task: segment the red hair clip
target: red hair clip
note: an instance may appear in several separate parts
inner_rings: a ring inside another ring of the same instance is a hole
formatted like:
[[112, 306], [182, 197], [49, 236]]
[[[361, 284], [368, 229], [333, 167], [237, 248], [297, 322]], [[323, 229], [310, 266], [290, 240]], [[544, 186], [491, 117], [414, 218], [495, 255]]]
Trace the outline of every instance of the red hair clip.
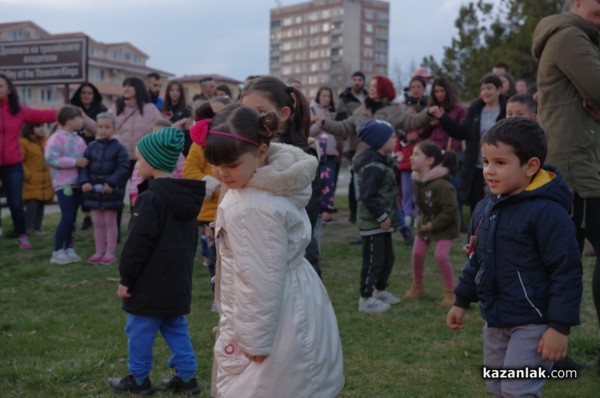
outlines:
[[190, 136], [194, 143], [202, 147], [205, 145], [208, 134], [208, 126], [212, 120], [207, 118], [198, 121], [194, 124], [190, 130]]

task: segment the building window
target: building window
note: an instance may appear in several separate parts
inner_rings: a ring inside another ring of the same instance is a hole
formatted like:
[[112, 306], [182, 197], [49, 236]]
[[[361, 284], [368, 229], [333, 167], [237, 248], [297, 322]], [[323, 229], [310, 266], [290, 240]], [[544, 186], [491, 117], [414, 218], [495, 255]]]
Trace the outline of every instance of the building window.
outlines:
[[373, 31], [373, 24], [369, 23], [366, 23], [365, 26], [365, 32], [370, 33], [374, 32]]
[[375, 59], [376, 63], [381, 64], [387, 64], [387, 57], [385, 53], [377, 52], [375, 54]]
[[372, 58], [373, 56], [373, 50], [370, 48], [366, 48], [363, 50], [363, 54], [365, 58]]
[[283, 26], [288, 26], [292, 25], [293, 21], [294, 20], [290, 17], [283, 19]]
[[387, 40], [382, 40], [380, 39], [376, 41], [376, 49], [379, 51], [387, 51], [388, 49], [388, 44]]
[[271, 29], [278, 28], [281, 26], [281, 20], [272, 20], [271, 23]]
[[375, 14], [374, 11], [370, 10], [366, 10], [365, 13], [365, 19], [369, 20], [373, 20], [375, 18]]
[[365, 62], [363, 68], [364, 71], [367, 72], [372, 72], [372, 63], [368, 62]]
[[23, 86], [24, 87], [20, 87], [19, 91], [20, 91], [19, 95], [24, 103], [31, 101], [32, 97], [32, 91], [31, 87], [27, 87]]
[[373, 41], [372, 37], [368, 36], [365, 36], [364, 39], [364, 44], [367, 46], [371, 46], [373, 43]]
[[53, 87], [49, 87], [51, 88], [42, 88], [41, 91], [41, 102], [44, 103], [51, 103], [55, 101], [55, 91]]

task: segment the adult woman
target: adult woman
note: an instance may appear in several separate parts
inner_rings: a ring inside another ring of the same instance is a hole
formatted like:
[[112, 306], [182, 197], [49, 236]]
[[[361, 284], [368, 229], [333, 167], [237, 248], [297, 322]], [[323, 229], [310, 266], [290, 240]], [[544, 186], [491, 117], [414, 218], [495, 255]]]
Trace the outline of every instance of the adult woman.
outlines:
[[517, 93], [514, 79], [510, 73], [506, 72], [498, 74], [498, 76], [502, 82], [502, 93], [506, 98], [507, 99], [511, 97]]
[[21, 249], [31, 249], [31, 244], [26, 233], [26, 224], [22, 196], [24, 178], [23, 163], [23, 157], [20, 144], [20, 133], [24, 123], [47, 123], [55, 121], [57, 110], [34, 110], [20, 105], [17, 91], [10, 79], [5, 74], [0, 74], [0, 180], [6, 193], [7, 203], [10, 209], [14, 232], [17, 237], [17, 243]]
[[[83, 82], [78, 88], [70, 99], [70, 104], [81, 108], [88, 117], [95, 121], [98, 114], [107, 111], [107, 107], [102, 104], [103, 99], [98, 89], [92, 84], [88, 82]], [[95, 139], [95, 133], [84, 128], [80, 134], [86, 143], [88, 144]]]
[[108, 112], [115, 115], [117, 119], [116, 128], [117, 133], [116, 137], [127, 149], [130, 161], [129, 174], [130, 176], [136, 161], [135, 150], [137, 142], [144, 136], [151, 132], [154, 122], [162, 116], [154, 104], [148, 102], [148, 95], [144, 83], [141, 79], [134, 77], [130, 77], [123, 80], [123, 92], [122, 97], [118, 98]]
[[[177, 81], [170, 81], [166, 88], [166, 94], [162, 111], [163, 116], [167, 118], [172, 124], [183, 120], [191, 117], [191, 109], [187, 106], [185, 96], [184, 89], [181, 83]], [[185, 141], [183, 153], [186, 157], [192, 142], [189, 135], [189, 131], [185, 130], [184, 129]]]

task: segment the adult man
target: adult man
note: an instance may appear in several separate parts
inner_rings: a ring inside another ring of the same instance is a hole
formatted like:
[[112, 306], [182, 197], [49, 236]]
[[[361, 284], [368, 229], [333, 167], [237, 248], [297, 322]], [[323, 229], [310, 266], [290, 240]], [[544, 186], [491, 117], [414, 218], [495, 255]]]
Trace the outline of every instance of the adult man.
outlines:
[[[357, 71], [352, 74], [350, 84], [339, 96], [340, 101], [338, 103], [337, 111], [335, 120], [339, 121], [348, 118], [363, 102], [367, 95], [365, 88], [365, 75], [362, 71]], [[351, 168], [351, 175], [348, 192], [348, 196], [350, 212], [349, 222], [354, 223], [356, 222], [357, 201], [356, 197], [354, 171]], [[348, 137], [348, 143], [347, 148], [343, 152], [346, 157], [351, 161], [356, 151], [357, 138], [354, 134]]]
[[[577, 229], [577, 239], [582, 251], [585, 239], [589, 240], [596, 252], [600, 252], [600, 138], [599, 110], [600, 106], [600, 87], [597, 83], [600, 79], [600, 58], [598, 54], [600, 19], [600, 5], [597, 0], [571, 0], [567, 13], [546, 17], [539, 22], [534, 32], [532, 46], [532, 54], [539, 62], [537, 83], [539, 92], [538, 103], [538, 120], [548, 136], [548, 151], [547, 162], [560, 170], [574, 193], [572, 216]], [[592, 282], [592, 293], [599, 322], [600, 318], [600, 257], [597, 257]]]
[[153, 103], [157, 107], [159, 111], [162, 111], [164, 100], [159, 96], [162, 84], [161, 83], [161, 75], [155, 72], [150, 72], [152, 73], [147, 74], [145, 84], [146, 84], [146, 88], [148, 92], [149, 102]]
[[201, 93], [193, 97], [193, 101], [200, 99], [207, 101], [211, 99], [211, 98], [215, 96], [216, 88], [216, 83], [213, 77], [205, 77], [199, 80], [201, 91]]

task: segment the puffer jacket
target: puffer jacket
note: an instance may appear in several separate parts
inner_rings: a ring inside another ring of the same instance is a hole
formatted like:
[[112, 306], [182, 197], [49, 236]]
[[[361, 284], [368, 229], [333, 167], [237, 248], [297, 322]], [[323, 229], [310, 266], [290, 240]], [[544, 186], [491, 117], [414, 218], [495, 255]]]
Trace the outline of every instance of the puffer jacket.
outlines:
[[112, 193], [97, 192], [94, 188], [92, 191], [83, 193], [83, 206], [87, 208], [96, 209], [118, 209], [123, 208], [123, 200], [125, 192], [125, 186], [128, 178], [129, 168], [129, 160], [127, 152], [124, 146], [115, 139], [104, 139], [91, 142], [84, 153], [84, 155], [89, 161], [89, 166], [79, 169], [79, 185], [89, 183], [93, 186], [108, 184], [112, 189]]
[[[395, 175], [393, 169], [393, 162], [391, 158], [383, 155], [369, 147], [355, 157], [353, 167], [357, 174], [357, 185], [359, 189], [359, 199], [357, 211], [357, 222], [361, 236], [366, 236], [390, 232], [394, 230], [397, 224], [397, 187]], [[380, 223], [389, 217], [392, 225], [390, 230], [384, 230], [380, 227]]]
[[23, 187], [23, 201], [37, 200], [46, 202], [52, 200], [55, 194], [51, 184], [50, 168], [44, 157], [44, 148], [48, 139], [47, 135], [39, 138], [32, 136], [33, 139], [20, 138], [20, 140], [23, 157], [23, 165], [25, 177]]
[[[183, 165], [183, 176], [189, 179], [200, 180], [206, 176], [215, 177], [212, 171], [212, 165], [208, 162], [204, 156], [203, 149], [198, 144], [193, 143]], [[208, 223], [212, 222], [215, 220], [219, 197], [219, 193], [218, 191], [213, 194], [212, 198], [206, 198], [199, 213], [197, 218], [199, 222]]]
[[[317, 159], [290, 145], [272, 143], [269, 149], [268, 164], [256, 171], [245, 188], [228, 190], [218, 208], [215, 234], [221, 262], [220, 295], [220, 314], [217, 338], [214, 349], [216, 368], [216, 396], [223, 398], [255, 397], [302, 398], [330, 398], [338, 395], [344, 384], [342, 351], [335, 313], [325, 289], [318, 276], [304, 256], [305, 250], [312, 237], [311, 228], [305, 209], [311, 195], [311, 184], [317, 168]], [[260, 365], [250, 362], [244, 354], [268, 356]]]
[[[451, 240], [457, 237], [459, 232], [459, 215], [455, 189], [453, 185], [447, 168], [442, 166], [436, 166], [429, 171], [426, 175], [421, 177], [416, 172], [412, 172], [413, 190], [416, 204], [419, 210], [418, 224], [417, 226], [418, 236], [423, 239], [428, 241]], [[421, 226], [429, 222], [432, 224], [432, 231], [428, 232], [421, 231]]]
[[21, 163], [23, 160], [19, 138], [24, 123], [32, 123], [37, 124], [54, 122], [56, 118], [57, 110], [36, 110], [22, 106], [17, 114], [11, 115], [9, 109], [9, 102], [6, 97], [0, 100], [0, 167], [5, 166], [10, 166]]
[[571, 326], [579, 324], [579, 310], [582, 292], [582, 266], [575, 236], [575, 228], [569, 216], [572, 195], [558, 170], [546, 165], [525, 190], [515, 195], [491, 196], [479, 202], [475, 209], [469, 229], [470, 240], [474, 249], [455, 290], [457, 306], [467, 308], [471, 302], [480, 301], [480, 312], [490, 327], [509, 327], [528, 324], [546, 324], [567, 335]]
[[86, 149], [86, 145], [83, 139], [75, 132], [68, 132], [58, 128], [50, 137], [47, 142], [45, 149], [45, 158], [51, 168], [51, 173], [52, 185], [55, 190], [63, 189], [67, 187], [78, 188], [78, 168], [76, 165], [76, 160], [82, 157]]
[[597, 27], [588, 24], [580, 17], [571, 13], [546, 17], [539, 22], [533, 35], [532, 54], [539, 62], [537, 82], [539, 92], [538, 107], [538, 119], [548, 138], [548, 153], [546, 162], [555, 166], [563, 173], [569, 186], [583, 198], [600, 198], [600, 122], [594, 119], [587, 113], [582, 104], [584, 100], [594, 109], [600, 109], [600, 53], [598, 48], [600, 41], [600, 32]]
[[159, 178], [145, 182], [146, 190], [142, 189], [134, 208], [128, 230], [128, 236], [121, 254], [119, 267], [120, 283], [129, 288], [131, 296], [123, 300], [122, 307], [126, 312], [139, 315], [163, 317], [184, 315], [190, 312], [192, 287], [192, 272], [198, 240], [198, 230], [195, 218], [201, 206], [204, 194], [204, 182], [198, 181], [167, 178]]
[[114, 103], [108, 112], [116, 116], [117, 120], [116, 125], [117, 129], [115, 138], [119, 140], [125, 147], [131, 160], [136, 159], [135, 154], [135, 147], [140, 139], [151, 132], [154, 122], [158, 119], [162, 118], [161, 114], [153, 103], [146, 103], [143, 107], [143, 114], [141, 114], [135, 101], [125, 101], [125, 106], [123, 112], [118, 116]]

